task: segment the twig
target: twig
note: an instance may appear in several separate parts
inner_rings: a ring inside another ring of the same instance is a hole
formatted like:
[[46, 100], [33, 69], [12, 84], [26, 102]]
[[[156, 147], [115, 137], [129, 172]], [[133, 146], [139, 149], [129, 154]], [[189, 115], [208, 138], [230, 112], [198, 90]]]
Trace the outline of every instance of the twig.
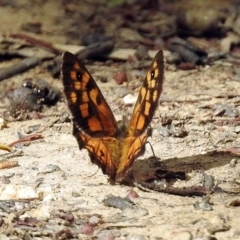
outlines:
[[185, 103], [183, 102], [189, 103], [193, 103], [203, 101], [208, 101], [212, 99], [212, 97], [204, 97], [202, 98], [194, 99], [190, 100], [192, 99], [181, 100], [166, 98], [161, 98], [160, 102], [162, 103], [165, 102], [172, 102]]
[[2, 161], [4, 162], [0, 162], [0, 169], [11, 168], [15, 167], [19, 165], [18, 162], [19, 161]]
[[239, 155], [240, 153], [240, 149], [238, 148], [229, 148], [224, 151], [228, 152]]
[[15, 150], [9, 153], [3, 154], [0, 155], [0, 161], [4, 161], [4, 160], [19, 156], [22, 156], [23, 155], [23, 151], [18, 149]]
[[1, 150], [5, 150], [9, 152], [13, 151], [12, 150], [12, 148], [7, 145], [3, 144], [0, 143], [0, 148]]
[[137, 183], [141, 185], [145, 188], [148, 188], [155, 191], [171, 194], [181, 196], [203, 196], [211, 193], [214, 191], [211, 189], [207, 189], [201, 186], [195, 186], [189, 187], [177, 188], [170, 186], [163, 188], [162, 186], [154, 184], [154, 183], [139, 182]]
[[4, 80], [5, 79], [13, 76], [29, 69], [36, 66], [41, 60], [40, 58], [34, 57], [29, 57], [9, 67], [1, 69], [0, 72], [0, 81]]
[[92, 58], [101, 58], [108, 55], [113, 49], [114, 47], [115, 42], [110, 40], [105, 42], [100, 43], [96, 43], [92, 44], [84, 49], [76, 53], [76, 54], [80, 60], [82, 60]]
[[16, 144], [18, 143], [30, 141], [39, 139], [43, 139], [43, 136], [40, 134], [31, 134], [33, 135], [29, 135], [22, 138], [9, 144], [10, 147], [12, 147]]
[[18, 33], [14, 34], [9, 35], [14, 38], [22, 39], [30, 43], [35, 46], [38, 45], [36, 46], [42, 47], [53, 53], [57, 55], [61, 55], [63, 51], [60, 50], [53, 46], [53, 44], [49, 42], [37, 39], [33, 37], [27, 35], [25, 34]]
[[225, 119], [216, 121], [214, 124], [218, 126], [227, 126], [225, 125], [234, 126], [239, 126], [240, 124], [240, 118], [238, 117], [239, 118], [231, 119]]

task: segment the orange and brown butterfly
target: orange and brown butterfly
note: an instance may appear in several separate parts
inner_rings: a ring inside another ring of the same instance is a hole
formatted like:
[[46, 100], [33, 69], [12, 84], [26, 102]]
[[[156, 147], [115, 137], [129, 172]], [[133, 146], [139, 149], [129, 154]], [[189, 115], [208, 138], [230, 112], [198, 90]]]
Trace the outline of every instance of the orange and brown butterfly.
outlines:
[[114, 182], [121, 182], [124, 178], [126, 174], [131, 168], [135, 159], [144, 153], [145, 149], [145, 145], [148, 137], [146, 131], [153, 117], [155, 111], [159, 104], [159, 99], [162, 89], [164, 69], [163, 52], [160, 50], [156, 55], [147, 73], [141, 89], [130, 120], [129, 125], [124, 132], [121, 131], [109, 106], [93, 78], [84, 65], [80, 62], [76, 56], [68, 52], [63, 53], [62, 60], [62, 65], [61, 69], [65, 95], [71, 112], [73, 117], [73, 134], [77, 139], [80, 149], [84, 148], [88, 150], [92, 162], [96, 164], [102, 169], [103, 173], [108, 175]]

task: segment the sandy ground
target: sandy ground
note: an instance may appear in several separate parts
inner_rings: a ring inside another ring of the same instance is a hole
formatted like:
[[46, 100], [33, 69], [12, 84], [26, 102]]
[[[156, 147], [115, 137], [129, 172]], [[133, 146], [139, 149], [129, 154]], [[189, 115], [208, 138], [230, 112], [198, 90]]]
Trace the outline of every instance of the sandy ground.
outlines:
[[[18, 161], [19, 166], [14, 168], [0, 170], [2, 198], [6, 197], [3, 190], [9, 187], [25, 189], [25, 198], [27, 193], [27, 187], [31, 187], [33, 193], [42, 198], [31, 202], [15, 204], [8, 214], [0, 207], [0, 218], [9, 221], [0, 228], [1, 236], [8, 235], [9, 239], [23, 239], [24, 234], [29, 234], [34, 239], [52, 239], [57, 232], [64, 229], [70, 229], [74, 234], [74, 239], [179, 239], [216, 239], [220, 240], [233, 239], [240, 239], [240, 232], [239, 225], [240, 219], [237, 206], [232, 206], [235, 199], [239, 201], [240, 165], [239, 157], [229, 154], [224, 158], [224, 162], [217, 156], [212, 158], [212, 167], [205, 167], [204, 163], [190, 172], [188, 181], [176, 181], [175, 186], [201, 185], [204, 173], [213, 176], [218, 188], [215, 192], [207, 197], [184, 197], [152, 191], [145, 191], [136, 187], [109, 184], [108, 179], [96, 166], [92, 164], [85, 150], [79, 151], [76, 141], [71, 133], [72, 126], [70, 122], [61, 123], [59, 119], [63, 112], [68, 112], [65, 102], [59, 102], [56, 106], [44, 110], [42, 119], [9, 122], [6, 128], [0, 130], [0, 142], [7, 144], [18, 139], [18, 132], [27, 132], [31, 126], [41, 125], [34, 133], [42, 133], [43, 138], [17, 147], [22, 150], [22, 156], [14, 157], [10, 161]], [[206, 153], [215, 150], [219, 151], [240, 146], [239, 126], [228, 124], [220, 127], [216, 122], [225, 119], [235, 119], [230, 116], [219, 116], [214, 114], [216, 104], [227, 105], [239, 112], [239, 82], [233, 80], [233, 65], [220, 60], [213, 65], [203, 67], [198, 70], [184, 71], [177, 70], [166, 64], [165, 69], [165, 79], [161, 105], [158, 109], [152, 122], [153, 136], [149, 139], [156, 155], [163, 161], [185, 161], [188, 156], [193, 165], [195, 157], [200, 155], [204, 157]], [[88, 66], [104, 95], [111, 106], [115, 115], [121, 115], [121, 97], [116, 93], [119, 89], [126, 90], [126, 85], [118, 86], [111, 77], [113, 72], [125, 64], [121, 63], [118, 67], [97, 66]], [[62, 90], [61, 81], [52, 78], [46, 70], [39, 66], [29, 71], [1, 82], [0, 91], [10, 88], [14, 84], [19, 87], [26, 77], [32, 77], [38, 79], [42, 78], [49, 82], [55, 87]], [[0, 27], [2, 32], [13, 32], [19, 29], [21, 17], [27, 14], [28, 8], [18, 11], [12, 7], [0, 8], [0, 14], [3, 22]], [[49, 7], [45, 5], [41, 11], [32, 10], [30, 16], [45, 22], [48, 16], [48, 22], [44, 26], [49, 32], [45, 37], [50, 41], [61, 42], [65, 36], [58, 37], [58, 30], [63, 26], [55, 28], [56, 33], [55, 37], [51, 36], [51, 25], [54, 21], [54, 15], [47, 14]], [[103, 200], [112, 195], [124, 198], [132, 189], [140, 196], [132, 200], [134, 204], [130, 207], [123, 209], [106, 206]], [[27, 216], [34, 217], [42, 223], [33, 228], [13, 227], [14, 221], [9, 220], [12, 213], [22, 219]], [[161, 134], [163, 130], [162, 125], [168, 119], [172, 119], [173, 132], [186, 131], [187, 135], [183, 137], [176, 134], [165, 136]], [[71, 213], [74, 217], [74, 222], [70, 224], [63, 221], [57, 221], [54, 213], [58, 212]], [[150, 148], [147, 144], [146, 154], [135, 161], [132, 171], [136, 171], [141, 162], [148, 164], [148, 157], [153, 155]], [[93, 215], [97, 218], [93, 234], [88, 236], [84, 233], [83, 226], [90, 223]], [[105, 83], [98, 82], [98, 76], [105, 76], [109, 81]], [[2, 101], [1, 112], [5, 110], [4, 100]], [[198, 201], [203, 204], [197, 209]], [[209, 202], [210, 209], [204, 205]], [[131, 91], [134, 96], [138, 93]], [[16, 23], [13, 20], [19, 17]]]

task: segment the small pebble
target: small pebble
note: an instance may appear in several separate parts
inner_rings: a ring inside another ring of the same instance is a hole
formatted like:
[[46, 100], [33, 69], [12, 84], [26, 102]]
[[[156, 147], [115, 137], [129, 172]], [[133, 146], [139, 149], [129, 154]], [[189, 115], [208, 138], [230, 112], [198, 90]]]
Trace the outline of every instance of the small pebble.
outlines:
[[234, 158], [230, 161], [229, 166], [229, 167], [234, 168], [235, 168], [237, 163], [237, 159], [235, 158]]
[[122, 70], [117, 72], [113, 75], [113, 78], [117, 83], [119, 85], [123, 84], [124, 82], [128, 82], [128, 78], [126, 72]]
[[140, 196], [137, 194], [138, 193], [133, 190], [130, 190], [126, 197], [130, 199], [138, 198]]
[[126, 95], [124, 98], [123, 96], [123, 101], [125, 105], [134, 105], [136, 102], [138, 97], [131, 94]]
[[200, 199], [201, 200], [195, 201], [197, 202], [193, 204], [194, 208], [198, 210], [208, 211], [212, 211], [213, 209], [210, 203], [209, 202], [210, 199], [208, 197], [204, 197]]
[[99, 216], [93, 215], [94, 216], [90, 217], [88, 221], [90, 225], [91, 224], [93, 226], [97, 225], [102, 221], [101, 218], [97, 217]]
[[209, 175], [205, 173], [204, 172], [203, 177], [204, 177], [203, 182], [204, 187], [210, 189], [214, 187], [214, 177], [211, 175]]
[[89, 224], [86, 224], [82, 226], [81, 229], [81, 233], [87, 235], [92, 235], [94, 231], [94, 230], [93, 226]]
[[42, 173], [46, 174], [47, 173], [51, 173], [57, 171], [61, 171], [61, 168], [57, 165], [49, 164], [45, 166], [42, 172]]
[[129, 199], [127, 198], [123, 198], [116, 196], [111, 196], [113, 195], [109, 196], [103, 200], [103, 202], [105, 206], [117, 208], [122, 210], [128, 208], [133, 208], [134, 203]]
[[100, 232], [98, 236], [97, 235], [97, 240], [114, 240], [115, 238], [115, 237], [112, 232], [113, 231], [107, 230], [103, 230], [105, 231]]

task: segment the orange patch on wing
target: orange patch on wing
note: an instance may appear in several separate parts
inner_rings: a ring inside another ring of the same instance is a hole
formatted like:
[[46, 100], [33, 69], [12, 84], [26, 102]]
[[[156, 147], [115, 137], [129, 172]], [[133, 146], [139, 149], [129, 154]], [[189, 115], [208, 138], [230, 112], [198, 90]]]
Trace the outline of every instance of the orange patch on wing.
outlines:
[[85, 118], [88, 117], [89, 117], [89, 105], [86, 103], [82, 103], [84, 104], [79, 105], [80, 113], [81, 111], [81, 116]]
[[150, 91], [147, 91], [146, 98], [145, 96], [145, 101], [150, 101]]
[[93, 132], [97, 132], [102, 130], [102, 127], [97, 118], [98, 117], [93, 117], [95, 116], [91, 117], [88, 121], [88, 125], [89, 129]]
[[74, 70], [73, 70], [69, 72], [71, 73], [70, 74], [71, 80], [77, 81], [78, 80], [76, 74], [78, 73]]
[[70, 95], [71, 104], [72, 103], [76, 103], [77, 101], [77, 96], [75, 92], [71, 92]]
[[145, 122], [145, 118], [143, 114], [140, 114], [136, 125], [136, 129], [140, 130], [143, 129], [144, 124]]
[[91, 90], [89, 93], [90, 97], [96, 106], [99, 106], [98, 102], [97, 104], [97, 99], [99, 92], [100, 91], [96, 88], [92, 89]]
[[151, 105], [149, 102], [146, 102], [145, 104], [144, 115], [148, 116], [149, 114], [150, 109]]
[[81, 82], [82, 84], [82, 89], [86, 89], [86, 85], [88, 84], [90, 77], [87, 73], [84, 73], [82, 76]]
[[81, 98], [84, 103], [89, 102], [89, 97], [87, 92], [85, 91], [83, 91], [82, 94], [82, 98]]
[[153, 93], [153, 101], [156, 102], [157, 100], [158, 94], [158, 90], [155, 90]]
[[155, 79], [151, 81], [150, 80], [149, 88], [155, 88], [156, 84], [156, 80]]
[[78, 70], [81, 69], [78, 63], [75, 63], [73, 66], [73, 68]]
[[157, 62], [155, 60], [153, 63], [153, 68], [156, 68], [157, 66]]
[[82, 87], [81, 83], [79, 81], [75, 81], [77, 82], [74, 82], [74, 87], [76, 90], [80, 90]]

